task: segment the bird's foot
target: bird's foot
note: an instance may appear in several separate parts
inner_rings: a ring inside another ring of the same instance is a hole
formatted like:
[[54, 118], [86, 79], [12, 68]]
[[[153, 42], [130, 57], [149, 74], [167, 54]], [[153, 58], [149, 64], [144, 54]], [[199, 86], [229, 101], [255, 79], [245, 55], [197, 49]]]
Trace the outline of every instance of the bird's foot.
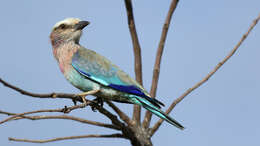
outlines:
[[93, 100], [93, 101], [97, 103], [99, 106], [103, 107], [104, 103], [103, 99], [100, 97], [98, 97]]
[[82, 100], [83, 104], [82, 102], [82, 108], [86, 107], [87, 106], [87, 102], [85, 96], [86, 98], [86, 93], [88, 92], [84, 92], [84, 93], [77, 94], [77, 96], [79, 96]]
[[77, 104], [77, 100], [73, 99], [72, 100], [72, 101], [75, 107]]
[[98, 106], [103, 107], [104, 102], [102, 98], [100, 97], [98, 97], [94, 99], [93, 102], [93, 103], [96, 105], [91, 107], [91, 108], [93, 112], [96, 112], [97, 108], [95, 107]]
[[86, 106], [87, 106], [87, 102], [85, 97], [88, 95], [92, 95], [98, 92], [100, 90], [90, 90], [92, 91], [84, 92], [76, 95], [80, 97], [81, 97], [83, 104], [84, 105], [83, 108]]

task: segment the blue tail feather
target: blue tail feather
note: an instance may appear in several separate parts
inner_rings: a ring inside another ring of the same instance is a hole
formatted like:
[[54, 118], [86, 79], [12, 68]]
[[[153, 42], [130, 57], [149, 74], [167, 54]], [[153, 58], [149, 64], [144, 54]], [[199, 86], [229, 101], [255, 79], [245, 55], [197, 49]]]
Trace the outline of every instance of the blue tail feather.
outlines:
[[162, 119], [165, 120], [171, 124], [182, 130], [185, 128], [178, 122], [166, 114], [157, 107], [155, 106], [147, 100], [146, 100], [143, 98], [141, 98], [137, 96], [134, 97], [140, 102], [141, 106], [142, 106], [146, 109]]
[[160, 104], [162, 106], [164, 106], [164, 104], [156, 99], [154, 98], [152, 98], [148, 96], [142, 91], [137, 87], [133, 85], [121, 85], [113, 84], [109, 84], [109, 88], [110, 87], [114, 89], [119, 90], [119, 91], [131, 94], [145, 98], [147, 99], [145, 100], [149, 100], [151, 103], [159, 108], [160, 108]]

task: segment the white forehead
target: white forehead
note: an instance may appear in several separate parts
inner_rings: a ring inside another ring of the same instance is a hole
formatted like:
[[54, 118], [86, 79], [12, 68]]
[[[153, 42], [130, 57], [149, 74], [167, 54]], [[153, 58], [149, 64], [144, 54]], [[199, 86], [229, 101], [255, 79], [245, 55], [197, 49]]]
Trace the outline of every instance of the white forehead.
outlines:
[[72, 25], [76, 24], [80, 21], [82, 21], [78, 18], [67, 18], [63, 20], [58, 22], [54, 25], [53, 29], [61, 25], [61, 24]]

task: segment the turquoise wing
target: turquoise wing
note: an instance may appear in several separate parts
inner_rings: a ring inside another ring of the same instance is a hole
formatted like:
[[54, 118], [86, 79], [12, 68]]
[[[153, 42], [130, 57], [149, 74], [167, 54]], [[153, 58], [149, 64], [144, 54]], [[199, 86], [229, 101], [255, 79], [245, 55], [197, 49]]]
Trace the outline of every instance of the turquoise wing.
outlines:
[[159, 107], [164, 104], [159, 101], [150, 97], [150, 95], [145, 91], [141, 85], [140, 85], [134, 80], [124, 72], [117, 67], [116, 65], [112, 64], [109, 60], [93, 51], [84, 48], [80, 48], [73, 56], [72, 61], [72, 65], [75, 70], [76, 70], [83, 76], [104, 86], [106, 86], [122, 92], [123, 92], [139, 96], [149, 101], [153, 104], [158, 107]]

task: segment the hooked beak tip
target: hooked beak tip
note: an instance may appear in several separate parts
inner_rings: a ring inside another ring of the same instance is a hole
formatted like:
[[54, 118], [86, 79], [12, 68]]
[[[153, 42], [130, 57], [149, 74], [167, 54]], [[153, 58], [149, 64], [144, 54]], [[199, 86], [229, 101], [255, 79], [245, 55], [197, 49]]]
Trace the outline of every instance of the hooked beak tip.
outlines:
[[81, 30], [86, 27], [86, 26], [90, 24], [90, 22], [88, 21], [82, 21], [78, 22], [75, 26], [76, 31], [77, 30]]

